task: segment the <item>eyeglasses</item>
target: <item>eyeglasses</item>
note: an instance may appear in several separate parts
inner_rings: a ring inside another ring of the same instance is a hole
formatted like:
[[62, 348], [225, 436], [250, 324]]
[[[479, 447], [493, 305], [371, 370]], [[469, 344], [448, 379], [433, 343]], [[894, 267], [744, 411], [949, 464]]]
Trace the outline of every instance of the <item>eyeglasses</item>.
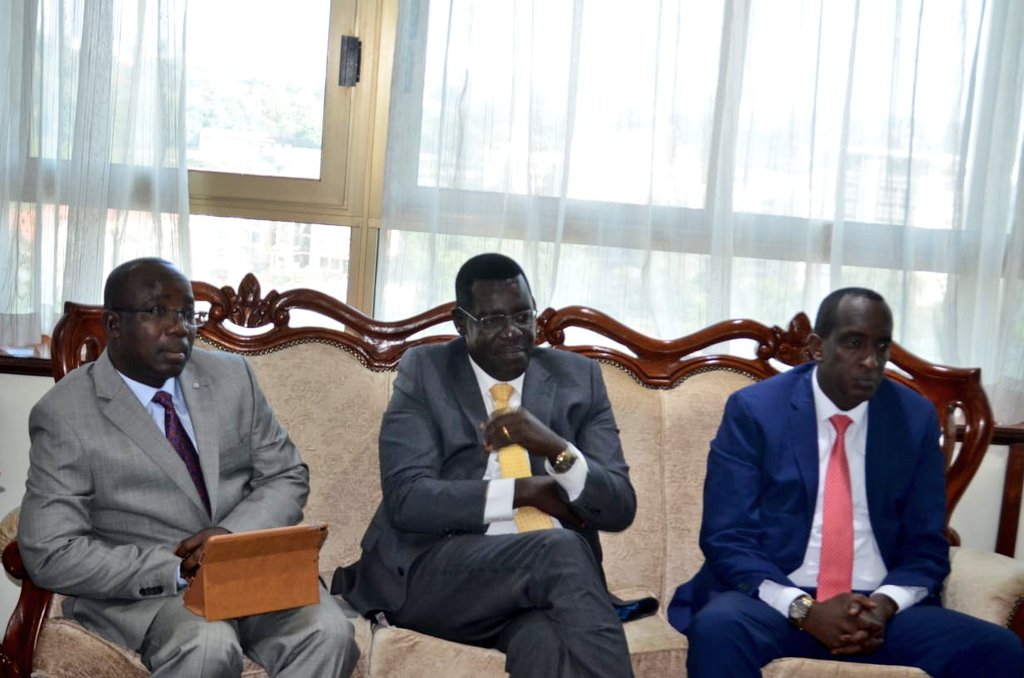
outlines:
[[519, 329], [526, 330], [531, 329], [535, 324], [537, 312], [533, 309], [525, 310], [509, 314], [495, 314], [487, 315], [477, 318], [465, 309], [459, 306], [459, 310], [463, 313], [472, 321], [477, 324], [480, 329], [486, 332], [496, 332], [505, 328], [508, 322], [510, 322]]
[[161, 306], [155, 306], [150, 308], [110, 308], [109, 310], [122, 313], [132, 313], [141, 314], [145, 319], [164, 324], [169, 324], [181, 320], [188, 329], [196, 329], [203, 326], [207, 322], [208, 312], [196, 312], [194, 308], [171, 309]]

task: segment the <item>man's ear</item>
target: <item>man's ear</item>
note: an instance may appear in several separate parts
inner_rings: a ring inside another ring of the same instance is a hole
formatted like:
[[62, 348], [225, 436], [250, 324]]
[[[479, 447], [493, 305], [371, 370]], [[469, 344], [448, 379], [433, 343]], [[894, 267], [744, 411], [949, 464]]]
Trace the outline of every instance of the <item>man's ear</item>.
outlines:
[[807, 348], [810, 355], [813, 360], [820, 363], [822, 360], [822, 338], [818, 335], [813, 333], [808, 336]]
[[120, 331], [120, 316], [118, 313], [108, 310], [104, 310], [102, 313], [102, 322], [106, 337], [115, 337], [119, 335]]
[[452, 321], [456, 328], [457, 332], [460, 336], [466, 336], [466, 319], [463, 313], [458, 308], [454, 308], [451, 314]]

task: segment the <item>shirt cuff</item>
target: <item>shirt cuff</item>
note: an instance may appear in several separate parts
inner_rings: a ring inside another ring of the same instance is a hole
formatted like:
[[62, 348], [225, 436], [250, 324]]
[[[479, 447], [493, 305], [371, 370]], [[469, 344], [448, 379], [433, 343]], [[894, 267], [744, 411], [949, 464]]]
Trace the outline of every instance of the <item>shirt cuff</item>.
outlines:
[[514, 508], [515, 478], [489, 479], [486, 494], [483, 521], [486, 524], [514, 519]]
[[175, 574], [177, 586], [177, 591], [180, 591], [188, 587], [188, 581], [181, 577], [181, 564], [179, 563], [176, 567], [176, 572]]
[[570, 469], [563, 473], [556, 473], [547, 459], [544, 463], [547, 473], [553, 477], [566, 492], [569, 502], [575, 501], [582, 493], [585, 486], [587, 475], [589, 469], [586, 458], [575, 446], [569, 443], [566, 448], [578, 458]]
[[761, 582], [758, 588], [758, 595], [761, 600], [777, 611], [785, 618], [789, 619], [789, 608], [793, 601], [804, 595], [808, 595], [806, 591], [795, 587], [782, 585], [770, 580], [766, 579]]
[[874, 593], [883, 594], [887, 596], [895, 602], [897, 606], [897, 613], [911, 607], [922, 600], [927, 596], [927, 587], [883, 585], [874, 591]]

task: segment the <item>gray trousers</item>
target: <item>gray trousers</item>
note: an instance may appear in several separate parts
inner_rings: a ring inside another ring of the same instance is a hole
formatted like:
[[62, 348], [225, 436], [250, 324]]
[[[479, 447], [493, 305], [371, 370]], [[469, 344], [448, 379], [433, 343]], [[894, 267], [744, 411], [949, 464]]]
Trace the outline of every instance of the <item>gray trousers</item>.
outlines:
[[354, 640], [354, 627], [337, 603], [322, 586], [320, 604], [226, 621], [209, 622], [184, 608], [181, 594], [167, 600], [149, 628], [140, 651], [144, 665], [151, 670], [153, 676], [237, 677], [241, 674], [243, 653], [262, 666], [270, 676], [348, 677], [360, 655]]
[[394, 624], [453, 641], [503, 650], [506, 654], [506, 669], [513, 678], [560, 677], [628, 678], [633, 675], [623, 627], [611, 603], [593, 553], [583, 537], [570, 530], [556, 529], [513, 535], [459, 535], [441, 540], [418, 558], [409, 573], [406, 605], [385, 615]]

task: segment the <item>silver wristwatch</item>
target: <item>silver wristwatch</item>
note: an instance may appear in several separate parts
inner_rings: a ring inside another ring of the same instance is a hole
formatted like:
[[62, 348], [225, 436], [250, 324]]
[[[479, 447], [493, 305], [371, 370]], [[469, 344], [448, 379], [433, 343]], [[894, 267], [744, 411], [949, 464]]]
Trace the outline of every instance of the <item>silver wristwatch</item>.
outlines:
[[815, 601], [808, 595], [802, 595], [797, 598], [790, 604], [788, 612], [788, 619], [795, 627], [802, 630], [807, 616]]

